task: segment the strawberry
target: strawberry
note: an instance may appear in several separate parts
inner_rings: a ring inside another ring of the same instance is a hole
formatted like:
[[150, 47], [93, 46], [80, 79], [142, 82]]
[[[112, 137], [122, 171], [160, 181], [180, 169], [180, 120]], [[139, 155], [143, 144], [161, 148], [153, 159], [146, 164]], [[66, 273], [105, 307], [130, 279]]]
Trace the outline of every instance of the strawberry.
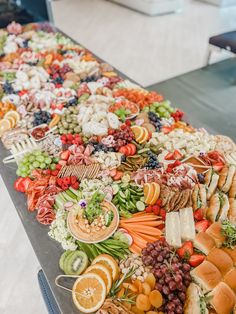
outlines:
[[165, 134], [171, 133], [170, 132], [174, 129], [172, 127], [166, 126], [162, 126], [161, 131]]
[[72, 141], [74, 138], [72, 134], [66, 134], [66, 137], [68, 141]]
[[183, 259], [189, 260], [189, 259], [193, 254], [194, 253], [193, 248], [193, 243], [191, 241], [188, 241], [184, 242], [184, 243], [181, 248], [177, 249], [177, 254]]
[[125, 146], [125, 147], [127, 151], [126, 156], [130, 156], [132, 153], [132, 148], [128, 145]]
[[71, 184], [73, 184], [77, 182], [77, 177], [75, 176], [71, 176]]
[[195, 220], [199, 221], [203, 220], [204, 216], [203, 215], [203, 210], [204, 209], [200, 208], [198, 209], [194, 212], [194, 216]]
[[148, 213], [152, 213], [152, 206], [150, 205], [148, 206], [147, 206], [145, 210], [147, 214]]
[[61, 160], [57, 163], [60, 164], [62, 166], [64, 166], [68, 163], [64, 160]]
[[57, 108], [58, 110], [62, 110], [64, 107], [65, 106], [61, 103], [62, 104], [57, 104]]
[[70, 151], [68, 150], [64, 151], [63, 151], [60, 156], [62, 160], [68, 161], [66, 160], [68, 160], [70, 155]]
[[218, 172], [221, 170], [222, 170], [223, 166], [224, 168], [224, 163], [220, 162], [218, 162], [213, 165], [213, 169]]
[[153, 209], [153, 213], [158, 216], [160, 213], [160, 206], [158, 205], [154, 205], [152, 209]]
[[125, 123], [127, 126], [131, 126], [131, 121], [130, 120], [126, 120]]
[[22, 182], [24, 179], [25, 178], [19, 177], [14, 183], [14, 187], [16, 191], [23, 192], [23, 189]]
[[161, 206], [162, 204], [162, 200], [159, 198], [156, 203], [156, 205], [157, 205]]
[[51, 172], [52, 177], [53, 176], [57, 176], [59, 172], [59, 170], [54, 170], [52, 171]]
[[195, 223], [195, 230], [198, 232], [205, 232], [209, 226], [209, 221], [205, 219], [202, 220]]
[[46, 175], [51, 175], [51, 170], [49, 169], [45, 169], [47, 170], [44, 170]]
[[56, 164], [56, 169], [59, 170], [63, 167], [62, 166], [61, 164]]
[[61, 187], [63, 191], [64, 190], [67, 190], [69, 187], [69, 185], [62, 183]]
[[160, 211], [159, 215], [161, 216], [164, 221], [166, 217], [166, 211], [165, 210], [161, 208]]
[[196, 267], [202, 263], [205, 259], [205, 255], [201, 254], [195, 254], [191, 256], [188, 262], [189, 262], [189, 263], [192, 267]]
[[61, 135], [60, 139], [62, 140], [60, 141], [67, 141], [67, 137], [66, 134], [62, 134], [64, 135]]
[[170, 152], [165, 156], [165, 158], [163, 159], [168, 160], [173, 160], [174, 158], [174, 153]]
[[71, 184], [71, 187], [75, 189], [78, 189], [79, 187], [79, 182], [74, 182], [76, 183]]
[[21, 183], [22, 184], [22, 188], [23, 192], [26, 192], [28, 188], [29, 184], [33, 181], [28, 177], [27, 177], [23, 179]]
[[69, 177], [64, 177], [62, 180], [63, 184], [68, 185], [71, 183], [71, 177], [67, 176]]
[[113, 177], [113, 180], [117, 180], [116, 181], [120, 180], [123, 175], [123, 172], [121, 171], [117, 171], [116, 175]]
[[183, 158], [183, 156], [180, 152], [179, 150], [175, 150], [173, 154], [173, 156], [175, 160], [179, 160]]

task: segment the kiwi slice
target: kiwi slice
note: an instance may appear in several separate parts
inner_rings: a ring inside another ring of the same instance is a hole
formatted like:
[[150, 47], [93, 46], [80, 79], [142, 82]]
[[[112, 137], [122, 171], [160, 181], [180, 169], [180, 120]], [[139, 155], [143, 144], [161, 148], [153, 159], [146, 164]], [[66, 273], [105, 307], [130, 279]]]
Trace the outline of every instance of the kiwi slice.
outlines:
[[74, 251], [74, 252], [68, 255], [63, 264], [63, 266], [65, 274], [70, 275], [79, 275], [85, 270], [88, 265], [88, 258], [86, 254], [82, 251]]
[[73, 253], [75, 251], [68, 250], [64, 252], [61, 256], [59, 262], [59, 266], [62, 271], [64, 271], [64, 265], [66, 258], [71, 254], [69, 253]]

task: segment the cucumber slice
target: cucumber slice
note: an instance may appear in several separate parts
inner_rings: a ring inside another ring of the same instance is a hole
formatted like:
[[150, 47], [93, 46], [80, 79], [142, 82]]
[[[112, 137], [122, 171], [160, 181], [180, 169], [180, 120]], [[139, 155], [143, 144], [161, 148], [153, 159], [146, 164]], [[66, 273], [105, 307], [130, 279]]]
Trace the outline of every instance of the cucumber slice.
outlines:
[[124, 199], [126, 199], [126, 195], [121, 191], [119, 191], [119, 196]]
[[68, 190], [65, 191], [66, 194], [70, 197], [75, 200], [77, 200], [77, 195], [75, 195], [72, 191], [68, 189]]
[[75, 188], [70, 187], [69, 190], [77, 196], [77, 199], [81, 198], [81, 192], [78, 190], [73, 189]]
[[136, 206], [138, 211], [144, 211], [145, 209], [145, 204], [143, 202], [139, 201], [137, 203], [136, 201]]
[[113, 184], [115, 185], [112, 185], [113, 194], [117, 194], [118, 193], [120, 189], [118, 184]]

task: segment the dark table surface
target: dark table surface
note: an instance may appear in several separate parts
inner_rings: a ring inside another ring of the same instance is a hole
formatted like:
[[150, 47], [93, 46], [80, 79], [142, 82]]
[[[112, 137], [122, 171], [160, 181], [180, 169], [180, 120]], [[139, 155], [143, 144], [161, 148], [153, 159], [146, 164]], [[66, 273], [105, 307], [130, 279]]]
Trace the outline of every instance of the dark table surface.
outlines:
[[203, 127], [212, 133], [228, 135], [229, 136], [236, 141], [236, 58], [232, 58], [209, 66], [201, 69], [190, 72], [169, 80], [149, 86], [148, 89], [157, 91], [164, 95], [166, 99], [169, 99], [174, 107], [178, 107], [186, 112], [186, 120], [193, 124], [196, 127]]

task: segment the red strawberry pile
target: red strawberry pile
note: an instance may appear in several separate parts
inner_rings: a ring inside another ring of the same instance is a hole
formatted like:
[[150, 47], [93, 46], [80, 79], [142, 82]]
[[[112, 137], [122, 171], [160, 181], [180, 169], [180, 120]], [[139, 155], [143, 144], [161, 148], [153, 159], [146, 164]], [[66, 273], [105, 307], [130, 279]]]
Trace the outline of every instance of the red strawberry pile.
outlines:
[[[148, 213], [152, 213], [158, 216], [161, 216], [163, 220], [164, 221], [165, 221], [166, 213], [166, 212], [162, 207], [162, 200], [160, 199], [158, 199], [156, 203], [157, 204], [147, 206], [145, 210], [147, 214]], [[162, 227], [158, 226], [159, 229], [162, 229], [160, 228]], [[164, 228], [164, 223], [163, 226]]]
[[120, 146], [119, 152], [125, 155], [126, 156], [132, 156], [136, 154], [136, 146], [134, 144], [130, 143], [130, 144], [125, 145], [121, 147]]
[[181, 120], [182, 120], [183, 116], [184, 116], [184, 112], [180, 110], [176, 110], [176, 112], [172, 113], [171, 116], [172, 117], [174, 118], [175, 122], [177, 122]]
[[63, 145], [69, 145], [69, 146], [74, 144], [75, 145], [80, 146], [78, 145], [82, 145], [84, 144], [83, 140], [79, 134], [63, 134], [61, 137], [61, 141]]
[[24, 177], [26, 178], [20, 177], [14, 182], [14, 186], [15, 190], [20, 192], [25, 193], [29, 185], [32, 181], [29, 177]]
[[70, 188], [68, 187], [71, 187], [75, 189], [78, 189], [79, 187], [79, 183], [76, 176], [66, 176], [68, 177], [61, 178], [57, 178], [56, 181], [57, 185], [63, 190], [66, 190]]
[[193, 243], [190, 241], [186, 241], [182, 246], [182, 247], [177, 250], [177, 253], [181, 258], [187, 260], [191, 267], [196, 267], [202, 263], [205, 259], [205, 255], [201, 254], [195, 254], [193, 246]]

